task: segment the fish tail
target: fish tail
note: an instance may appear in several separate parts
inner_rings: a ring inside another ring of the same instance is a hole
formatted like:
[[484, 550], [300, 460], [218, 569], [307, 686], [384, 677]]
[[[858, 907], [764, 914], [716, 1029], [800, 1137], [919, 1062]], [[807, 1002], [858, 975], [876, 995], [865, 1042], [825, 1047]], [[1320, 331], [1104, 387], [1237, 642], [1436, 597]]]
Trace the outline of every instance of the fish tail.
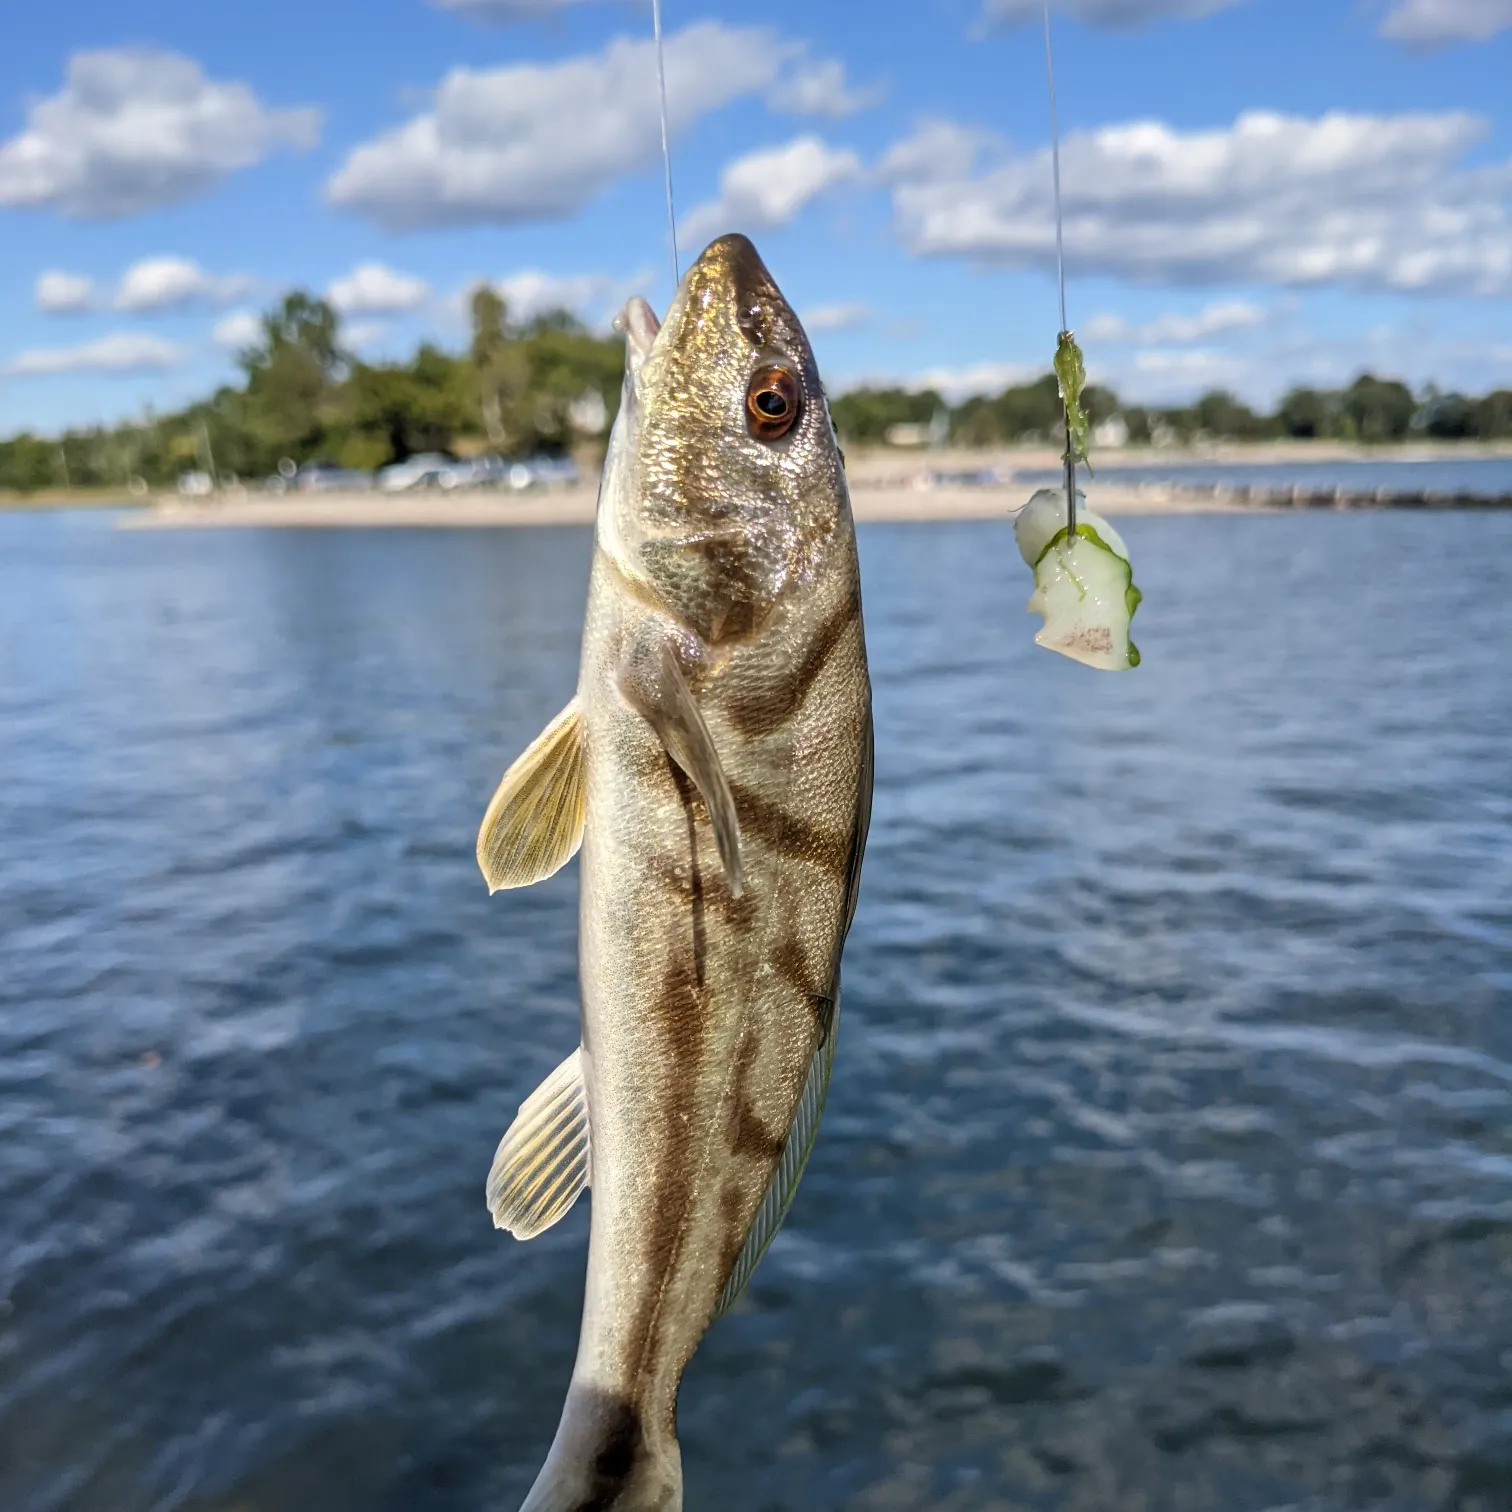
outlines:
[[574, 1383], [569, 1391], [561, 1422], [547, 1459], [520, 1512], [683, 1512], [681, 1452], [673, 1430], [652, 1435], [637, 1404], [597, 1388]]

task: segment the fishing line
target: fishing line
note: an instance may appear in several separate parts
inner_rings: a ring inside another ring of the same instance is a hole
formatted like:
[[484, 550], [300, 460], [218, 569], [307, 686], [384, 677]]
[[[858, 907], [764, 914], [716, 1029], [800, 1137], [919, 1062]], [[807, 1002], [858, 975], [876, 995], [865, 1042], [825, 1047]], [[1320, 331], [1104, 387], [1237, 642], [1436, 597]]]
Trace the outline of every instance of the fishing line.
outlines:
[[[1044, 10], [1044, 30], [1046, 71], [1051, 131], [1053, 181], [1060, 324], [1059, 340], [1064, 341], [1070, 337], [1067, 318], [1058, 120], [1052, 47], [1050, 6], [1047, 0]], [[1064, 473], [1067, 502], [1068, 538], [1074, 540], [1076, 533], [1075, 477], [1076, 465], [1069, 408], [1062, 393], [1066, 432], [1066, 450], [1064, 458]]]
[[680, 263], [678, 250], [670, 153], [666, 80], [661, 12], [661, 0], [652, 0], [653, 21], [660, 97], [660, 124], [670, 248], [673, 271], [673, 296], [680, 283]]

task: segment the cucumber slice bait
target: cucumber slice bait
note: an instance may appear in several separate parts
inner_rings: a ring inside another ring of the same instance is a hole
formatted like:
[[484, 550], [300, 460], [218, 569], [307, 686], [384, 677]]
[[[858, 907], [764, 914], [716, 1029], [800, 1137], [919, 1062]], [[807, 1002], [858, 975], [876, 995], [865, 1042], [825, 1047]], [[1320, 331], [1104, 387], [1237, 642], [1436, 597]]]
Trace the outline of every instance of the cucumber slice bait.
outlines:
[[1139, 665], [1141, 655], [1129, 636], [1130, 622], [1142, 596], [1134, 584], [1127, 548], [1118, 533], [1102, 518], [1087, 509], [1078, 490], [1076, 538], [1071, 540], [1066, 529], [1066, 498], [1064, 489], [1043, 489], [1036, 492], [1015, 518], [1015, 536], [1023, 559], [1034, 571], [1035, 589], [1026, 607], [1045, 621], [1034, 643], [1099, 670], [1127, 670]]

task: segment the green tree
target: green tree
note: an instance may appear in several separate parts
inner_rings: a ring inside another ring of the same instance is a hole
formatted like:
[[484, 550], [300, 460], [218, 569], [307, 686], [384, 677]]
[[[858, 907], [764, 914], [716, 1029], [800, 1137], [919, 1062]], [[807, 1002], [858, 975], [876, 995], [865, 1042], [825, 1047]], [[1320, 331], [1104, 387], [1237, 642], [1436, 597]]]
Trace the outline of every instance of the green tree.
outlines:
[[1330, 409], [1327, 399], [1315, 388], [1297, 387], [1288, 391], [1281, 401], [1278, 416], [1282, 431], [1288, 436], [1300, 439], [1321, 438], [1329, 433]]
[[[977, 396], [967, 399], [956, 412], [953, 434], [964, 445], [999, 445], [1034, 439], [1056, 443], [1063, 439], [1063, 412], [1056, 375], [1048, 373], [1030, 383], [1010, 386], [995, 396]], [[1089, 385], [1082, 396], [1090, 418], [1095, 424], [1117, 410], [1117, 398], [1108, 390]]]
[[1431, 436], [1437, 439], [1459, 440], [1475, 436], [1477, 432], [1477, 409], [1473, 401], [1458, 393], [1434, 394], [1423, 407], [1423, 429]]
[[1213, 390], [1203, 395], [1193, 408], [1192, 416], [1196, 429], [1218, 437], [1241, 439], [1257, 439], [1267, 434], [1271, 428], [1245, 404], [1226, 390]]
[[337, 445], [339, 459], [374, 466], [422, 452], [450, 450], [457, 436], [475, 428], [465, 378], [465, 365], [430, 344], [424, 344], [410, 364], [354, 364], [346, 388], [342, 410], [342, 435]]
[[250, 464], [269, 471], [283, 455], [308, 461], [320, 449], [331, 414], [336, 385], [346, 365], [339, 343], [339, 316], [327, 302], [300, 291], [287, 295], [279, 306], [264, 317], [261, 342], [241, 355], [240, 361], [247, 376], [244, 417]]
[[570, 414], [575, 403], [590, 388], [598, 392], [610, 418], [617, 412], [624, 369], [623, 343], [595, 337], [567, 312], [557, 311], [536, 318], [526, 326], [519, 339], [527, 364], [527, 378], [504, 418], [512, 443], [519, 451], [565, 450], [577, 437]]
[[471, 299], [472, 334], [470, 356], [476, 387], [479, 418], [490, 445], [505, 451], [519, 444], [521, 436], [512, 434], [506, 415], [518, 425], [520, 403], [529, 386], [531, 374], [529, 356], [508, 331], [506, 301], [491, 285], [479, 285]]
[[22, 492], [32, 492], [55, 485], [56, 445], [26, 431], [0, 444], [0, 486]]
[[1417, 411], [1417, 404], [1410, 390], [1400, 381], [1378, 379], [1369, 374], [1361, 374], [1341, 396], [1341, 409], [1353, 432], [1360, 440], [1370, 442], [1399, 440], [1407, 435]]
[[1495, 390], [1475, 403], [1474, 408], [1475, 434], [1482, 439], [1501, 439], [1512, 437], [1512, 390]]
[[892, 426], [903, 424], [927, 425], [942, 404], [941, 396], [934, 390], [912, 391], [895, 388], [862, 388], [837, 397], [830, 403], [831, 417], [837, 431], [844, 442], [855, 444], [881, 443]]

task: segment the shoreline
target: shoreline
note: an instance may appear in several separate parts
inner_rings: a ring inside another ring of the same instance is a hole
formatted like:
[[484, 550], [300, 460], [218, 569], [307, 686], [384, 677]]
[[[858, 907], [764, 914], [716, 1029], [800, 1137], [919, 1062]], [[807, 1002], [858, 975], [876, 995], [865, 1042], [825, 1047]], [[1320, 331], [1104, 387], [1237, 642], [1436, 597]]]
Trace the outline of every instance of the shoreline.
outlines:
[[[472, 528], [592, 525], [596, 514], [597, 490], [580, 489], [521, 498], [482, 493], [418, 494], [387, 498], [380, 495], [335, 493], [292, 498], [186, 502], [173, 499], [122, 515], [119, 529], [228, 528]], [[1029, 497], [1023, 485], [925, 488], [860, 484], [851, 487], [852, 510], [857, 523], [927, 523], [953, 520], [1010, 519]], [[1278, 507], [1230, 493], [1193, 495], [1161, 486], [1098, 486], [1092, 503], [1098, 512], [1112, 515], [1279, 513]]]
[[[1512, 459], [1512, 443], [1414, 443], [1389, 446], [1297, 441], [1225, 444], [1177, 449], [1135, 448], [1103, 451], [1093, 465], [1125, 472], [1118, 482], [1093, 477], [1083, 483], [1093, 509], [1111, 515], [1280, 513], [1304, 509], [1508, 507], [1512, 500], [1421, 490], [1406, 477], [1400, 486], [1382, 490], [1282, 486], [1261, 481], [1200, 484], [1168, 476], [1171, 471], [1200, 465], [1230, 468], [1327, 463], [1403, 464]], [[590, 524], [596, 508], [596, 485], [522, 493], [465, 490], [387, 495], [369, 491], [271, 496], [239, 489], [208, 498], [189, 498], [170, 493], [129, 499], [100, 490], [77, 496], [56, 490], [30, 497], [0, 497], [0, 511], [63, 508], [120, 509], [119, 528], [268, 527], [458, 528]], [[1035, 486], [1024, 474], [1053, 472], [1061, 461], [1052, 445], [1008, 448], [905, 450], [883, 447], [852, 448], [847, 455], [847, 477], [857, 522], [921, 522], [1012, 517]]]

